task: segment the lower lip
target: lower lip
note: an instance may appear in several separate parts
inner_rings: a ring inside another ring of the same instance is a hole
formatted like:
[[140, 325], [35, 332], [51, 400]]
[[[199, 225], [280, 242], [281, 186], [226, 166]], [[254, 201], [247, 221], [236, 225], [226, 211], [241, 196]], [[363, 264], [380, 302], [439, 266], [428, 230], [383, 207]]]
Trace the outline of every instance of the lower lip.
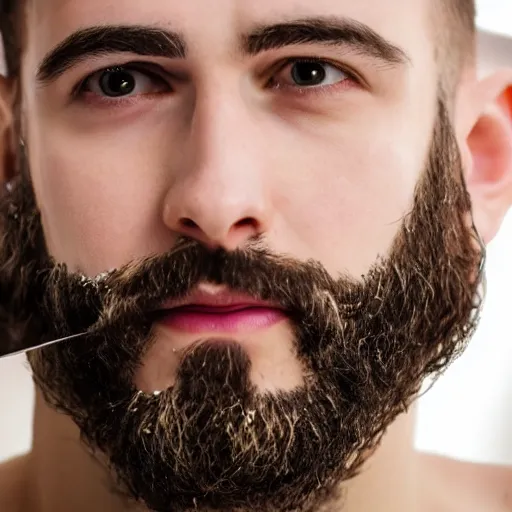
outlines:
[[221, 332], [225, 333], [248, 332], [270, 327], [275, 324], [285, 319], [286, 315], [280, 310], [272, 308], [262, 307], [249, 307], [241, 309], [228, 311], [217, 310], [216, 312], [215, 308], [196, 308], [189, 310], [185, 308], [180, 308], [170, 311], [162, 316], [159, 320], [163, 325], [178, 330], [195, 334], [207, 332]]

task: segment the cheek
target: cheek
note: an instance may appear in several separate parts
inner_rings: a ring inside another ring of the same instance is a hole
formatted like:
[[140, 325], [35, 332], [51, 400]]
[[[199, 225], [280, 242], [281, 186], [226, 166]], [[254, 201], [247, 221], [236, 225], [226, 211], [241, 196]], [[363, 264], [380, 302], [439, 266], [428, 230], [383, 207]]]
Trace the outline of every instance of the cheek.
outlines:
[[[165, 190], [154, 170], [159, 167], [151, 160], [149, 148], [128, 144], [124, 138], [122, 146], [115, 141], [89, 140], [62, 133], [57, 136], [41, 136], [40, 143], [32, 144], [29, 157], [45, 234], [50, 252], [59, 261], [65, 262], [72, 268], [93, 275], [125, 263], [131, 258], [145, 255], [150, 251], [148, 240], [155, 232], [155, 218], [159, 213], [161, 191]], [[130, 152], [125, 148], [134, 148]]]
[[385, 140], [368, 142], [354, 140], [331, 147], [324, 147], [320, 154], [316, 147], [306, 159], [301, 154], [301, 168], [315, 171], [304, 171], [303, 177], [297, 177], [292, 187], [283, 183], [281, 190], [287, 190], [287, 194], [280, 197], [279, 201], [287, 210], [285, 216], [289, 225], [289, 230], [296, 235], [295, 243], [300, 245], [301, 257], [319, 259], [333, 276], [345, 271], [355, 276], [363, 275], [380, 255], [385, 256], [402, 222], [403, 216], [411, 209], [414, 190], [422, 166], [417, 154], [405, 152], [403, 146]]

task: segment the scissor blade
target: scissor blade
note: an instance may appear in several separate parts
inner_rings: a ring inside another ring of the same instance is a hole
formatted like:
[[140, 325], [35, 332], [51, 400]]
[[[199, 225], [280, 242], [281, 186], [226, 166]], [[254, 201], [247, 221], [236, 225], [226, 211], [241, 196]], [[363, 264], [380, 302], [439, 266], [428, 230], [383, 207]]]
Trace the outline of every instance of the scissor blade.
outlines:
[[82, 333], [76, 334], [69, 336], [46, 342], [31, 346], [18, 350], [3, 350], [0, 342], [0, 359], [5, 357], [9, 357], [29, 352], [35, 350], [47, 347], [57, 343], [69, 340], [83, 336], [88, 333], [83, 332]]

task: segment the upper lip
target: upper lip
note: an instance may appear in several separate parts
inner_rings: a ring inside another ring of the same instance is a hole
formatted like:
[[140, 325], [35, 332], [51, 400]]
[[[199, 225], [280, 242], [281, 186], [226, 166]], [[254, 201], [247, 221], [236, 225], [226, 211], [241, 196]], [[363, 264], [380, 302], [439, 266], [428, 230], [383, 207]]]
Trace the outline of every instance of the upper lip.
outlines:
[[258, 299], [249, 295], [233, 291], [228, 289], [224, 289], [220, 291], [213, 292], [199, 289], [196, 289], [182, 299], [174, 300], [169, 300], [162, 304], [160, 310], [168, 310], [186, 306], [198, 306], [223, 308], [232, 307], [267, 307], [277, 309], [283, 309], [274, 303]]

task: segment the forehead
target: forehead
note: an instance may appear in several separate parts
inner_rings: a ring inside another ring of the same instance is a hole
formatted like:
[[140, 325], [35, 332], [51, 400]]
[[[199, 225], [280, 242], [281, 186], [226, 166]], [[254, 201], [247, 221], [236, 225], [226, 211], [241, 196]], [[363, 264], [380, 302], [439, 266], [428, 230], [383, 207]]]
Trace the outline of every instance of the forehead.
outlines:
[[229, 49], [240, 35], [250, 32], [254, 26], [284, 22], [309, 17], [328, 17], [345, 18], [365, 24], [392, 43], [406, 50], [413, 61], [421, 61], [429, 57], [433, 58], [433, 46], [431, 38], [431, 0], [313, 0], [277, 0], [153, 0], [146, 2], [139, 0], [118, 0], [114, 1], [96, 0], [31, 0], [28, 12], [28, 24], [29, 46], [41, 57], [49, 50], [78, 29], [106, 24], [159, 26], [181, 32], [191, 49], [211, 54]]

